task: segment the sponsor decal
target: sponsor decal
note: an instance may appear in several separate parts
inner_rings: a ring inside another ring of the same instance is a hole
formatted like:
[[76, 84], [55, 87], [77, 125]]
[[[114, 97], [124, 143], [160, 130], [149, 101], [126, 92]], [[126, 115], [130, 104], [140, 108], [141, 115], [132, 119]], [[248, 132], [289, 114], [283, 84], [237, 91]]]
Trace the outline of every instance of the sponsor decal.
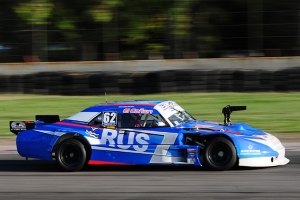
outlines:
[[92, 131], [94, 131], [100, 128], [96, 127], [91, 127]]
[[261, 151], [259, 150], [254, 150], [252, 145], [249, 145], [247, 150], [241, 150], [241, 154], [253, 154], [251, 155], [255, 154], [256, 155], [261, 153]]
[[196, 153], [196, 149], [187, 149], [187, 151], [189, 155], [189, 156], [194, 157], [195, 157]]
[[241, 150], [241, 153], [260, 153], [260, 150]]
[[122, 132], [117, 133], [119, 132], [117, 130], [107, 129], [103, 129], [102, 135], [98, 137], [100, 141], [100, 144], [108, 144], [108, 146], [116, 148], [124, 149], [128, 149], [133, 146], [134, 150], [135, 150], [139, 152], [143, 152], [147, 150], [150, 138], [148, 134], [141, 133], [129, 132], [124, 133]]
[[88, 130], [85, 131], [86, 134], [91, 136], [95, 138], [98, 138], [99, 134], [95, 133], [94, 130], [96, 130], [92, 128], [92, 131]]
[[134, 108], [125, 108], [123, 111], [123, 113], [130, 113], [145, 114], [152, 114], [153, 112], [153, 110], [149, 110], [142, 108], [138, 109]]
[[281, 150], [283, 148], [284, 148], [281, 143], [279, 139], [276, 137], [270, 134], [266, 133], [268, 135], [254, 135], [255, 138], [258, 138], [256, 139], [249, 139], [251, 140], [265, 145], [270, 147], [271, 148], [276, 151]]
[[12, 122], [11, 124], [11, 128], [14, 130], [26, 130], [26, 124], [23, 122]]
[[196, 161], [195, 158], [188, 158], [187, 161], [187, 163], [191, 164], [195, 164]]
[[253, 136], [264, 140], [265, 140], [269, 142], [275, 142], [279, 140], [274, 136], [270, 135], [255, 135]]
[[187, 163], [194, 164], [195, 163], [196, 149], [187, 149], [187, 155], [188, 153], [187, 158]]
[[117, 112], [103, 112], [102, 126], [116, 126], [117, 124]]

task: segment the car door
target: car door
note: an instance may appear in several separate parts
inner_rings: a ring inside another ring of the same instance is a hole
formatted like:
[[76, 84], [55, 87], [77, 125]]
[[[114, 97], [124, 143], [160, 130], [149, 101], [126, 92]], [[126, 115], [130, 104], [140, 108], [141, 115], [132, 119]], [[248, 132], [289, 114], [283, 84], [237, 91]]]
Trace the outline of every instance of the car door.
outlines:
[[162, 124], [160, 122], [160, 127], [158, 123], [154, 122], [156, 116], [151, 116], [148, 114], [137, 116], [140, 118], [135, 118], [136, 116], [117, 110], [119, 111], [105, 111], [95, 118], [95, 120], [100, 118], [103, 122], [96, 122], [99, 124], [94, 131], [97, 135], [99, 143], [92, 146], [93, 151], [92, 155], [92, 159], [97, 159], [104, 163], [119, 164], [149, 164], [153, 158], [162, 154], [163, 149], [168, 149], [171, 143], [175, 141], [177, 134], [163, 132], [169, 128], [168, 125]]

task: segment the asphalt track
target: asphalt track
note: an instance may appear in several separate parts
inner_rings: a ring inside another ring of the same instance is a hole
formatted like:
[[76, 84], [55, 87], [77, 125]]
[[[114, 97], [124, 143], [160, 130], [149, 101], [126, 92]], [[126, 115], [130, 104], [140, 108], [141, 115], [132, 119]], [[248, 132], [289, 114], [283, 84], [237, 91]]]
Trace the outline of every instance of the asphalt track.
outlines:
[[183, 200], [188, 199], [285, 199], [300, 199], [300, 154], [299, 147], [292, 147], [287, 149], [286, 156], [290, 159], [290, 163], [285, 166], [266, 168], [238, 168], [228, 171], [216, 172], [194, 167], [133, 167], [89, 166], [84, 171], [76, 172], [61, 172], [55, 163], [51, 162], [31, 159], [26, 160], [15, 153], [14, 149], [3, 151], [0, 155], [0, 200], [9, 199], [13, 200], [18, 199], [41, 199], [45, 200], [72, 199], [128, 199], [132, 200], [165, 199]]

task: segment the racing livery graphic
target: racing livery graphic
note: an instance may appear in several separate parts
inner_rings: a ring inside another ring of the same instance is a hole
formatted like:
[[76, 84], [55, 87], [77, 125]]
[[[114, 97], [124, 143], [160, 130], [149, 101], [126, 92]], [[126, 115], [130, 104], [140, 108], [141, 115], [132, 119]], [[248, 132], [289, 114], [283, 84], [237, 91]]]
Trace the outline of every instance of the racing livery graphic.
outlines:
[[89, 107], [74, 115], [62, 120], [56, 115], [36, 115], [36, 121], [10, 121], [10, 131], [17, 135], [16, 140], [17, 150], [20, 155], [27, 158], [33, 158], [45, 160], [55, 160], [62, 169], [68, 171], [79, 171], [86, 165], [162, 165], [185, 166], [203, 166], [213, 170], [227, 170], [235, 166], [260, 167], [268, 167], [288, 164], [289, 160], [285, 156], [285, 148], [275, 136], [243, 123], [231, 123], [230, 114], [234, 111], [245, 110], [246, 106], [229, 106], [223, 107], [224, 123], [220, 123], [203, 120], [198, 120], [193, 117], [175, 102], [171, 101], [137, 100], [103, 103]]

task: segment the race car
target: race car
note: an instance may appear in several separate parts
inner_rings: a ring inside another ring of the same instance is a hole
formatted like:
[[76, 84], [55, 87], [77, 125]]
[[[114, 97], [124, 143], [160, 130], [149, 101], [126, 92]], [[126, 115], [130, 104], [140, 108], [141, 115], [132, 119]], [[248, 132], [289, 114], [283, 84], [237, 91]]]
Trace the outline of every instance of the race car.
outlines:
[[127, 101], [106, 102], [91, 106], [61, 121], [59, 115], [36, 115], [35, 121], [10, 121], [10, 131], [17, 135], [16, 140], [17, 151], [22, 157], [46, 160], [55, 160], [64, 171], [79, 171], [86, 165], [161, 165], [184, 166], [203, 166], [211, 170], [229, 170], [235, 166], [258, 167], [267, 167], [285, 165], [290, 161], [285, 157], [285, 148], [275, 136], [250, 126], [244, 123], [231, 123], [230, 116], [233, 111], [246, 110], [246, 106], [225, 106], [222, 110], [224, 117], [224, 122], [220, 123], [196, 119], [175, 102], [166, 100], [131, 100]]

